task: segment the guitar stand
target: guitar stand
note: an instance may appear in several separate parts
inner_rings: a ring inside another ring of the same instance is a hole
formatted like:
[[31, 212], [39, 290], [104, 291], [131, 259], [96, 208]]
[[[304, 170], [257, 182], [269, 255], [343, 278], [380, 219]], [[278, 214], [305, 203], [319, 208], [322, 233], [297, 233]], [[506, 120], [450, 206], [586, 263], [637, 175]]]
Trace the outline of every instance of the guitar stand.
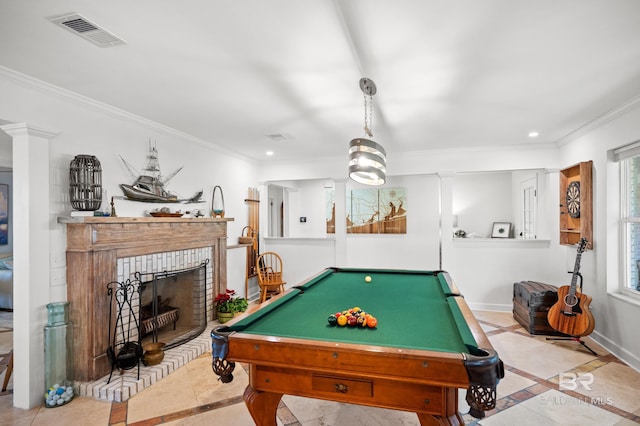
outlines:
[[[546, 340], [569, 341], [575, 341], [579, 343], [593, 354], [593, 355], [598, 356], [598, 354], [594, 351], [579, 337], [571, 336], [567, 335], [564, 337], [557, 337], [555, 338], [551, 337], [547, 337]], [[579, 287], [582, 292], [583, 278], [582, 273], [577, 272], [576, 274], [580, 280]], [[569, 273], [573, 273], [573, 271], [569, 271]]]
[[575, 341], [579, 343], [589, 351], [595, 356], [598, 356], [598, 354], [588, 346], [586, 344], [580, 337], [568, 336], [566, 337], [547, 337], [546, 340], [550, 340], [569, 341]]

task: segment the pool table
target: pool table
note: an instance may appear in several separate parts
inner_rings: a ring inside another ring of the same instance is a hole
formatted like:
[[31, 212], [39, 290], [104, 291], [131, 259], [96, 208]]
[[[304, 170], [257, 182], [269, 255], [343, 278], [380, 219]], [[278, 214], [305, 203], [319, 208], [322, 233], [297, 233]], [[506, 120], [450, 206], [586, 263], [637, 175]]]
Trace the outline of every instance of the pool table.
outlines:
[[[504, 376], [503, 365], [448, 273], [444, 271], [425, 271], [337, 268], [328, 268], [310, 279], [265, 303], [258, 309], [212, 329], [213, 368], [223, 382], [231, 382], [235, 361], [249, 364], [249, 383], [244, 394], [244, 400], [256, 425], [276, 425], [276, 409], [283, 394], [293, 395], [416, 412], [421, 424], [464, 424], [458, 409], [458, 388], [468, 388], [466, 399], [474, 417], [484, 417], [484, 411], [495, 407], [497, 382]], [[374, 316], [378, 322], [376, 328], [329, 325], [329, 314], [343, 311], [356, 306]]]

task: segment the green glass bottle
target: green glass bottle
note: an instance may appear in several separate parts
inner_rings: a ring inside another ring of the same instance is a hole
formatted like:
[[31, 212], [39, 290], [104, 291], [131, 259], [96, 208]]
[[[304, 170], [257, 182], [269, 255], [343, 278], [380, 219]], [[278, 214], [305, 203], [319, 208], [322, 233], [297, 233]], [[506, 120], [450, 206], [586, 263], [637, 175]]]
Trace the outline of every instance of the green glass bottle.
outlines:
[[46, 305], [48, 313], [48, 321], [44, 329], [45, 371], [45, 406], [51, 408], [63, 405], [71, 401], [75, 395], [73, 379], [73, 325], [69, 319], [69, 302], [57, 302]]

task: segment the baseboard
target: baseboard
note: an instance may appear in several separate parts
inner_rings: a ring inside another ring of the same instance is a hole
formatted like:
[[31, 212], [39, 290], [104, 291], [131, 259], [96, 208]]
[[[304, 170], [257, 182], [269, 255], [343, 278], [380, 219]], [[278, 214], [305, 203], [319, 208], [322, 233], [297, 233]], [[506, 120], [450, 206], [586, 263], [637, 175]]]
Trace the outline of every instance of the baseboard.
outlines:
[[621, 347], [603, 335], [595, 331], [589, 336], [589, 337], [619, 359], [624, 362], [632, 368], [639, 372], [640, 372], [640, 358], [636, 355]]
[[508, 312], [512, 312], [513, 308], [512, 304], [507, 305], [503, 304], [496, 304], [478, 303], [474, 303], [467, 301], [468, 306], [470, 307], [473, 312], [474, 310], [481, 311], [487, 311]]

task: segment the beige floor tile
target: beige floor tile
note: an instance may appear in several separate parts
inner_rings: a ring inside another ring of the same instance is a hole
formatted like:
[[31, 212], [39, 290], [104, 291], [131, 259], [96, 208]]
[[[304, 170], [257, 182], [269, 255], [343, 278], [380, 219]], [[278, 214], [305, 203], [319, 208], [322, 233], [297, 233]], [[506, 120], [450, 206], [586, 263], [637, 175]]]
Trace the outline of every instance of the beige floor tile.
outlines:
[[372, 407], [361, 407], [363, 412], [367, 414], [367, 419], [371, 420], [361, 424], [367, 425], [376, 424], [375, 421], [379, 422], [379, 424], [383, 426], [392, 425], [419, 425], [420, 423], [416, 414], [412, 412], [399, 411]]
[[622, 420], [620, 416], [590, 404], [584, 399], [574, 398], [555, 390], [551, 390], [519, 404], [546, 417], [559, 424], [567, 425], [571, 424], [578, 425], [596, 425], [600, 426], [613, 425]]
[[[67, 426], [108, 425], [111, 411], [111, 403], [106, 401], [83, 397], [78, 397], [69, 403], [60, 407], [50, 408], [40, 408], [35, 418], [31, 424], [34, 426], [44, 426], [60, 424]], [[60, 419], [64, 419], [62, 423]]]
[[638, 397], [638, 384], [640, 384], [640, 373], [625, 365], [614, 362], [611, 362], [590, 372], [594, 376], [584, 375], [575, 381], [575, 390], [589, 399], [605, 403], [609, 403], [614, 406], [628, 412], [632, 412], [640, 411], [640, 400]]
[[498, 328], [494, 327], [482, 323], [480, 324], [482, 329], [485, 333], [487, 333], [493, 331], [499, 330]]
[[501, 379], [497, 387], [497, 398], [499, 399], [507, 396], [524, 389], [537, 383], [536, 382], [505, 370], [505, 377]]
[[592, 355], [551, 344], [514, 333], [503, 333], [488, 337], [502, 360], [506, 365], [514, 367], [539, 377], [546, 379], [595, 359]]
[[478, 425], [483, 426], [512, 426], [516, 425], [521, 426], [568, 426], [567, 424], [557, 423], [539, 413], [519, 404], [484, 419], [478, 421]]
[[482, 311], [473, 311], [475, 317], [480, 321], [484, 321], [488, 323], [503, 327], [509, 327], [518, 324], [516, 320], [513, 318], [513, 314], [510, 312], [483, 311]]
[[[204, 414], [199, 414], [201, 415], [192, 416], [164, 423], [161, 424], [164, 426], [206, 426], [210, 424], [228, 424], [226, 423], [207, 423], [204, 418]], [[216, 418], [217, 421], [220, 421], [222, 419]]]
[[37, 407], [32, 409], [26, 410], [13, 407], [13, 394], [8, 394], [6, 395], [0, 396], [0, 425], [30, 425], [41, 407]]
[[625, 418], [615, 424], [614, 426], [637, 426], [638, 424], [638, 423], [631, 420]]
[[[253, 425], [254, 423], [244, 403], [233, 405], [205, 413], [197, 416], [203, 420], [205, 425], [243, 426]], [[278, 420], [276, 425], [282, 426], [282, 422]]]
[[466, 399], [467, 389], [458, 389], [458, 412], [462, 414], [467, 414], [470, 410], [470, 406], [467, 404]]
[[232, 382], [228, 383], [222, 383], [212, 369], [211, 364], [212, 360], [210, 352], [203, 355], [186, 365], [188, 379], [197, 401], [198, 405], [202, 405], [242, 395], [248, 383], [248, 376], [240, 364], [237, 363], [233, 374], [234, 378]]
[[551, 390], [491, 416], [478, 423], [483, 426], [511, 426], [516, 424], [520, 426], [537, 426], [541, 425], [576, 426], [600, 426], [615, 425], [624, 419], [619, 416], [589, 404], [579, 399], [568, 396], [557, 391]]
[[130, 423], [163, 415], [198, 406], [198, 402], [190, 382], [187, 368], [183, 367], [175, 371], [167, 377], [161, 380], [150, 387], [137, 394], [128, 400], [128, 411], [127, 422]]
[[284, 395], [282, 399], [293, 414], [299, 421], [303, 423], [310, 420], [319, 418], [325, 415], [329, 415], [336, 412], [340, 411], [342, 405], [346, 405], [337, 402], [327, 401], [288, 395]]
[[415, 413], [350, 404], [341, 403], [284, 395], [283, 401], [303, 426], [346, 425], [346, 424], [357, 425], [418, 425], [419, 421]]

